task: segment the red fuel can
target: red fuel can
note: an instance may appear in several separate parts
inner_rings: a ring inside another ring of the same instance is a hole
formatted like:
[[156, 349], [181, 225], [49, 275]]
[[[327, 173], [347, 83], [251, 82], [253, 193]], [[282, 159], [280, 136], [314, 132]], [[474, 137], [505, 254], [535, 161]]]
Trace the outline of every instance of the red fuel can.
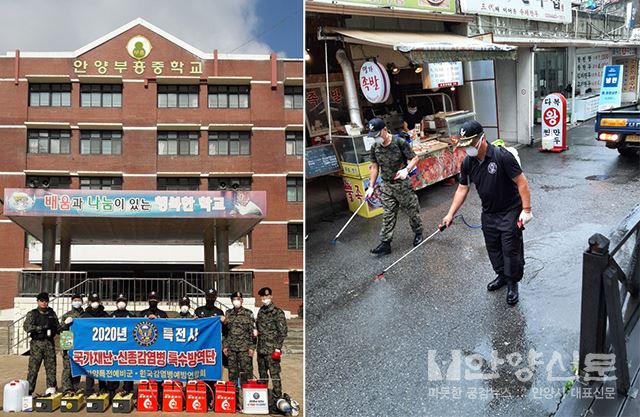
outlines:
[[218, 381], [215, 386], [215, 402], [214, 411], [218, 413], [235, 413], [236, 407], [236, 391], [233, 382], [228, 382]]
[[165, 380], [163, 383], [163, 393], [162, 410], [166, 412], [183, 412], [183, 404], [184, 400], [182, 382], [175, 380]]
[[188, 381], [186, 385], [186, 411], [196, 413], [207, 413], [207, 389], [205, 381]]
[[158, 387], [156, 381], [142, 380], [138, 386], [138, 398], [137, 407], [138, 411], [143, 412], [158, 412]]

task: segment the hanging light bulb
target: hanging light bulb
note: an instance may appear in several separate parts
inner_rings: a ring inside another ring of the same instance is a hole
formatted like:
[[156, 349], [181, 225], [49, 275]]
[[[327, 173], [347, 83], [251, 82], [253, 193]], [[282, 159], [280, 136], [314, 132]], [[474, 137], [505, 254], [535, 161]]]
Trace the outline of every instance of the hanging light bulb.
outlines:
[[451, 92], [452, 91], [455, 91], [457, 89], [455, 88], [457, 87], [454, 86], [450, 87]]
[[415, 72], [416, 74], [420, 74], [423, 70], [423, 68], [420, 64], [420, 66], [418, 66], [415, 68]]
[[309, 50], [307, 49], [305, 50], [304, 59], [307, 63], [308, 62], [311, 60], [311, 55], [309, 54]]

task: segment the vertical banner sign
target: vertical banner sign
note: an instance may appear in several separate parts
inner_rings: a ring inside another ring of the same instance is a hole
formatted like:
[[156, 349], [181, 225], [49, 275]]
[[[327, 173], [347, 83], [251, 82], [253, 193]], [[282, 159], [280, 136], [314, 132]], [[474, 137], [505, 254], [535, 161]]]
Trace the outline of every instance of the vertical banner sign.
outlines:
[[375, 104], [387, 101], [390, 91], [390, 82], [388, 74], [385, 68], [377, 62], [367, 61], [361, 67], [359, 75], [359, 80], [362, 93], [368, 101]]
[[620, 107], [622, 98], [623, 65], [607, 65], [604, 69], [602, 76], [602, 84], [600, 94], [598, 109], [600, 111]]
[[221, 331], [221, 322], [218, 316], [196, 320], [183, 319], [109, 318], [94, 319], [84, 318], [74, 320], [70, 329], [73, 334], [73, 349], [69, 350], [73, 376], [87, 375], [100, 380], [109, 381], [160, 380], [171, 379], [183, 381], [194, 380], [222, 380]]
[[561, 152], [567, 149], [566, 142], [566, 100], [564, 96], [558, 93], [553, 93], [544, 98], [542, 104], [542, 144], [541, 151]]

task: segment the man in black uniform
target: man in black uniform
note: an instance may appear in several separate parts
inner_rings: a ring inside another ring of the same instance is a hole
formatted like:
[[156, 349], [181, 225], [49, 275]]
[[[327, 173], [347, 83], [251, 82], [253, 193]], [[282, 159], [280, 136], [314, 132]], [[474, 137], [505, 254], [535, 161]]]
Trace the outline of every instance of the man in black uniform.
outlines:
[[179, 305], [180, 309], [178, 317], [181, 318], [193, 318], [194, 316], [190, 311], [190, 301], [188, 297], [184, 297], [180, 300]]
[[[97, 293], [92, 293], [88, 299], [89, 305], [79, 318], [105, 318], [110, 316], [105, 310]], [[86, 380], [85, 393], [86, 396], [93, 394], [94, 391], [95, 379], [87, 374]], [[107, 382], [105, 381], [99, 380], [98, 385], [99, 392], [107, 392]]]
[[[127, 309], [127, 297], [123, 294], [119, 294], [116, 300], [116, 305], [117, 309], [111, 314], [111, 317], [118, 318], [131, 318], [135, 317], [135, 314]], [[124, 381], [122, 389], [125, 393], [132, 393], [133, 391], [134, 385], [133, 381]], [[107, 385], [110, 392], [115, 392], [119, 390], [120, 382], [116, 381], [110, 381]]]
[[205, 317], [222, 316], [221, 318], [224, 318], [224, 311], [223, 311], [215, 305], [217, 298], [217, 292], [214, 288], [207, 290], [205, 297], [205, 305], [200, 307], [196, 308], [195, 312], [195, 316], [201, 318]]
[[158, 309], [159, 295], [153, 290], [148, 297], [149, 308], [141, 311], [141, 317], [146, 317], [151, 319], [160, 318], [168, 318], [168, 317], [165, 311]]
[[454, 215], [464, 202], [469, 191], [469, 183], [474, 182], [482, 203], [482, 228], [488, 254], [497, 277], [487, 285], [487, 290], [494, 291], [507, 284], [507, 303], [512, 305], [518, 302], [518, 283], [522, 278], [524, 269], [523, 226], [532, 219], [529, 186], [520, 166], [514, 156], [506, 149], [494, 146], [488, 143], [480, 123], [473, 120], [464, 123], [460, 129], [460, 141], [457, 146], [464, 146], [468, 155], [462, 163], [459, 185], [448, 213], [442, 220], [442, 224], [448, 226], [452, 223]]

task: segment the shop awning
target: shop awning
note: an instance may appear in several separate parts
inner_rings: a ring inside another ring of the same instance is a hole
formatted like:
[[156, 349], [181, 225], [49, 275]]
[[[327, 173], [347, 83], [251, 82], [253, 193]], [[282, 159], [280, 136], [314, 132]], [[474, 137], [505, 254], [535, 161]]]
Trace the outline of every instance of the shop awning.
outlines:
[[506, 44], [516, 46], [555, 48], [573, 47], [582, 48], [634, 48], [638, 46], [638, 44], [633, 42], [621, 42], [602, 40], [573, 39], [565, 38], [552, 38], [528, 37], [508, 37], [494, 36], [494, 43]]
[[387, 47], [405, 54], [412, 63], [417, 65], [438, 62], [487, 60], [496, 59], [505, 59], [516, 60], [517, 47], [484, 41], [476, 38], [471, 38], [450, 33], [427, 33], [376, 31], [340, 28], [324, 28], [322, 34], [330, 36], [337, 36], [341, 40], [347, 43]]

